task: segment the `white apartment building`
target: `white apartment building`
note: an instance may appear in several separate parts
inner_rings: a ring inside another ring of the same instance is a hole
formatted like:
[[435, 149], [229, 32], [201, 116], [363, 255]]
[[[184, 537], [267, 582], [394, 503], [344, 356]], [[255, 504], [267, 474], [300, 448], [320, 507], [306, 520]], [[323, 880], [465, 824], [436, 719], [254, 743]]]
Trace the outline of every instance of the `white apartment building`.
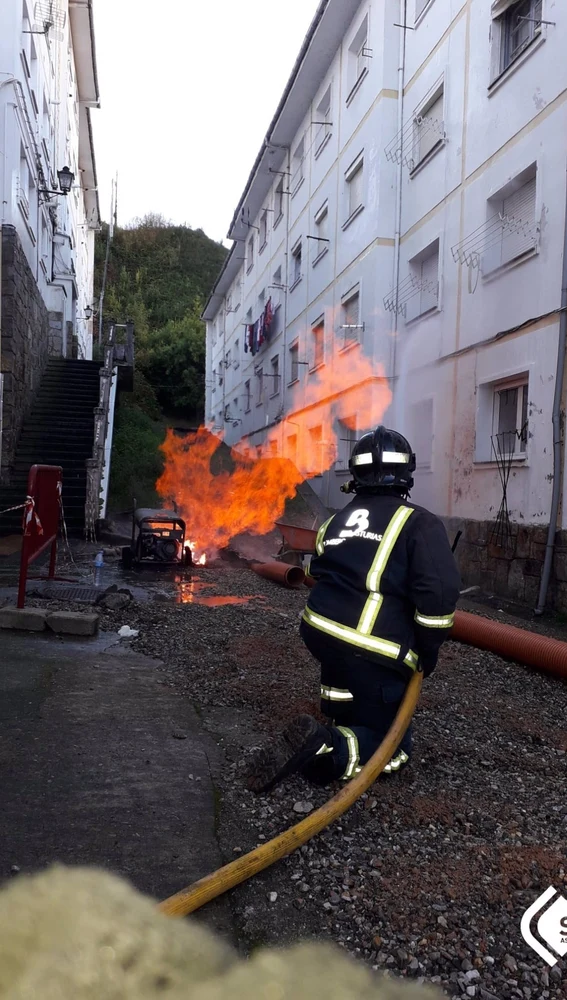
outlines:
[[[287, 413], [301, 409], [311, 379], [341, 351], [360, 352], [385, 371], [394, 399], [383, 420], [405, 432], [417, 453], [418, 467], [413, 497], [466, 531], [460, 559], [467, 580], [532, 601], [537, 598], [549, 518], [565, 507], [564, 448], [554, 444], [552, 417], [557, 382], [563, 379], [566, 290], [562, 296], [566, 219], [567, 118], [567, 6], [552, 0], [322, 0], [232, 220], [228, 236], [235, 241], [203, 313], [207, 323], [206, 418], [223, 431], [227, 443], [255, 444]], [[346, 502], [340, 490], [353, 437], [367, 429], [337, 428], [339, 460], [311, 482], [325, 504], [336, 509]], [[246, 324], [257, 321], [269, 297], [276, 311], [271, 335], [252, 358], [243, 348]], [[567, 577], [557, 559], [551, 588], [559, 604], [567, 602]], [[567, 514], [560, 515], [556, 526], [563, 530]]]
[[[99, 101], [94, 41], [92, 0], [2, 0], [0, 7], [0, 184], [3, 262], [0, 337], [1, 356], [0, 415], [4, 444], [3, 465], [9, 463], [23, 416], [32, 401], [48, 356], [92, 358], [92, 320], [87, 318], [93, 301], [94, 237], [100, 222], [90, 111]], [[69, 194], [61, 194], [60, 171], [73, 174]]]

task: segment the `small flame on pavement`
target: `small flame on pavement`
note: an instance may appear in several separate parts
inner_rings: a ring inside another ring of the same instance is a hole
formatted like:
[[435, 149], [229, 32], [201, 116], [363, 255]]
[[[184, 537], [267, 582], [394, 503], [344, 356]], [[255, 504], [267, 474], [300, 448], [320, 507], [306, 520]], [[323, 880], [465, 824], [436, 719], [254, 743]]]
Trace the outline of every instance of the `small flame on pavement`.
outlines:
[[197, 558], [196, 553], [196, 546], [194, 542], [189, 541], [185, 543], [185, 547], [190, 549], [193, 559], [193, 564], [203, 566], [207, 565], [207, 557], [206, 553], [201, 553]]

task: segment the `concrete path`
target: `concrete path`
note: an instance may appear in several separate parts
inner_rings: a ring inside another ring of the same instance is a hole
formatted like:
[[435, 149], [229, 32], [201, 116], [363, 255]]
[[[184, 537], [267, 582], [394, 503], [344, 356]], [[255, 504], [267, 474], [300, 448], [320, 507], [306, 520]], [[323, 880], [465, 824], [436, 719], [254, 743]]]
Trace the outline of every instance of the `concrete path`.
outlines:
[[[0, 882], [10, 876], [12, 865], [30, 873], [54, 861], [101, 866], [129, 878], [138, 889], [162, 899], [223, 864], [216, 839], [216, 799], [209, 769], [209, 757], [218, 752], [215, 743], [204, 733], [192, 704], [165, 686], [158, 662], [137, 654], [111, 636], [75, 641], [44, 634], [26, 635], [2, 631], [0, 635]], [[207, 908], [205, 918], [227, 934], [229, 930], [228, 908], [219, 902]]]

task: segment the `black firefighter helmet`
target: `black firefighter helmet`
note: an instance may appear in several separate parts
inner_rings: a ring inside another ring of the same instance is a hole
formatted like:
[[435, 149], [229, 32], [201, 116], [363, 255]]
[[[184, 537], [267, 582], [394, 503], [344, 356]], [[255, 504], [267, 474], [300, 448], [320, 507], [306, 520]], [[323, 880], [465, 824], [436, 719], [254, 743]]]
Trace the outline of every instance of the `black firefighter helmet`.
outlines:
[[353, 478], [353, 487], [355, 491], [367, 488], [390, 488], [394, 491], [407, 493], [412, 489], [414, 482], [412, 474], [416, 467], [416, 458], [406, 438], [396, 431], [380, 425], [375, 430], [364, 435], [354, 446], [349, 463], [350, 472]]

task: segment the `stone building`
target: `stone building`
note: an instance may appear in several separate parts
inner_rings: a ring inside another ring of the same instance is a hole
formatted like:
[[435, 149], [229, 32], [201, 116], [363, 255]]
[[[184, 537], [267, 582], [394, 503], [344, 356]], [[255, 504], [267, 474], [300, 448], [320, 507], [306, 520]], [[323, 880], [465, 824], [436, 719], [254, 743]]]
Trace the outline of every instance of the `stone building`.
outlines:
[[80, 4], [62, 0], [3, 0], [0, 12], [0, 190], [1, 194], [0, 411], [0, 477], [5, 480], [13, 461], [18, 437], [49, 356], [92, 358], [92, 321], [88, 318], [93, 299], [94, 237], [100, 221], [90, 113], [99, 100], [95, 56], [92, 0]]

